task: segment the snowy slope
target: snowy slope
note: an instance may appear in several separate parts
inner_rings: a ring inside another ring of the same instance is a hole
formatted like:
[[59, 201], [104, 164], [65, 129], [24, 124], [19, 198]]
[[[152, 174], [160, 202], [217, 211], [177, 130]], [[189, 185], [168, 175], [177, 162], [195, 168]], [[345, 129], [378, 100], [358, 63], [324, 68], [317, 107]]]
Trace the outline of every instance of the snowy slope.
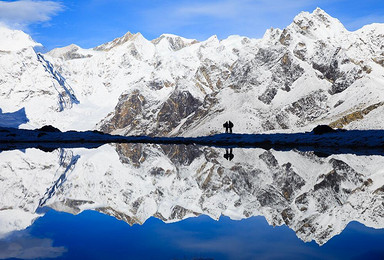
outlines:
[[41, 45], [41, 44], [35, 42], [30, 36], [23, 32], [18, 30], [11, 30], [5, 27], [0, 27], [0, 39], [1, 37], [0, 48], [1, 52], [6, 52], [17, 51], [26, 48], [33, 47]]
[[[0, 126], [10, 126], [9, 121], [27, 123], [25, 127], [35, 128], [37, 126], [49, 123], [60, 115], [60, 111], [71, 108], [73, 104], [77, 102], [75, 97], [71, 88], [51, 64], [45, 59], [43, 55], [36, 53], [33, 48], [39, 44], [35, 42], [27, 35], [20, 31], [16, 31], [5, 28], [0, 28], [0, 113]], [[22, 111], [22, 113], [14, 113], [17, 111]]]
[[[13, 112], [25, 107], [29, 123], [20, 127], [39, 127], [43, 124], [51, 124], [63, 130], [74, 129], [78, 130], [95, 129], [118, 134], [141, 134], [167, 136], [171, 135], [194, 136], [222, 132], [221, 126], [227, 119], [235, 123], [235, 132], [254, 133], [270, 131], [298, 131], [311, 129], [318, 124], [329, 124], [333, 127], [353, 129], [383, 129], [384, 80], [383, 24], [371, 24], [353, 32], [346, 30], [341, 22], [317, 8], [312, 13], [304, 12], [298, 14], [286, 29], [269, 29], [262, 39], [252, 39], [235, 35], [220, 41], [215, 35], [202, 42], [168, 34], [162, 35], [157, 39], [149, 41], [140, 34], [129, 34], [89, 50], [74, 45], [52, 50], [36, 61], [32, 48], [26, 58], [17, 52], [1, 53], [5, 64], [10, 60], [16, 62], [15, 66], [3, 65], [3, 76], [0, 108], [5, 112]], [[43, 57], [65, 81], [66, 109], [57, 109], [57, 93], [53, 93], [57, 80], [44, 69]], [[34, 78], [24, 79], [23, 73], [19, 75], [22, 68], [16, 60], [24, 61], [27, 57], [33, 64], [27, 64], [27, 70], [33, 69]], [[27, 97], [18, 93], [38, 87], [43, 90]], [[49, 92], [50, 100], [40, 100], [44, 90]], [[20, 90], [13, 93], [16, 83]]]
[[[3, 194], [0, 201], [0, 233], [4, 234], [9, 231], [22, 229], [29, 225], [34, 218], [39, 217], [39, 208], [48, 206], [56, 210], [76, 214], [89, 209], [113, 216], [130, 224], [141, 224], [151, 217], [155, 217], [167, 222], [173, 222], [203, 214], [216, 219], [223, 215], [238, 220], [255, 216], [264, 216], [271, 225], [286, 225], [295, 231], [298, 237], [305, 241], [315, 240], [318, 244], [323, 244], [343, 230], [350, 221], [357, 221], [369, 227], [383, 228], [383, 215], [384, 209], [382, 203], [384, 179], [383, 174], [384, 161], [382, 156], [358, 156], [349, 154], [333, 155], [327, 158], [319, 157], [311, 152], [290, 151], [286, 152], [258, 149], [234, 149], [235, 158], [230, 162], [223, 158], [224, 149], [191, 146], [127, 144], [121, 144], [114, 147], [106, 145], [94, 150], [78, 149], [58, 150], [50, 154], [35, 150], [29, 150], [25, 153], [14, 151], [0, 153], [1, 170], [0, 175]], [[16, 210], [22, 210], [25, 214], [14, 214]], [[18, 217], [10, 219], [6, 217], [13, 214]]]

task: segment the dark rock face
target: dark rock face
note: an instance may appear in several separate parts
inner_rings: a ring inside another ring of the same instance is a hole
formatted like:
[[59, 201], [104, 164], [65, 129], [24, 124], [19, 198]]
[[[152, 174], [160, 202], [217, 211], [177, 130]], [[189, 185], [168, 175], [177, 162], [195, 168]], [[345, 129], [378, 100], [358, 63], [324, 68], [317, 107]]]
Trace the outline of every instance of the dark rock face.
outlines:
[[299, 125], [303, 125], [307, 122], [310, 122], [317, 118], [321, 115], [327, 111], [326, 102], [328, 98], [327, 98], [326, 94], [321, 91], [317, 91], [294, 102], [288, 107], [285, 110], [299, 117], [300, 118]]
[[277, 64], [277, 61], [281, 58], [280, 55], [280, 51], [275, 49], [272, 49], [260, 48], [255, 56], [255, 61], [260, 64], [266, 64], [270, 65]]
[[270, 104], [273, 99], [276, 95], [277, 93], [277, 89], [275, 88], [267, 88], [265, 92], [257, 98], [261, 101], [266, 104]]
[[184, 119], [197, 110], [202, 103], [191, 95], [189, 91], [174, 91], [164, 103], [158, 104], [155, 102], [146, 100], [144, 96], [137, 90], [136, 90], [129, 94], [124, 94], [120, 96], [119, 101], [114, 111], [106, 119], [99, 123], [100, 130], [109, 133], [115, 130], [124, 130], [125, 133], [133, 132], [139, 135], [162, 136], [166, 135], [176, 128], [180, 123]]
[[151, 89], [155, 90], [159, 90], [163, 88], [164, 86], [164, 84], [162, 82], [158, 81], [153, 81], [149, 83], [148, 86]]
[[293, 58], [291, 54], [287, 52], [281, 57], [279, 66], [275, 66], [272, 70], [272, 81], [282, 89], [288, 92], [294, 81], [295, 82], [304, 73], [304, 69], [300, 67], [297, 63], [295, 63]]
[[149, 173], [150, 175], [155, 176], [164, 176], [165, 174], [165, 170], [163, 168], [159, 167], [154, 167], [154, 169], [153, 167]]
[[256, 197], [258, 201], [262, 207], [274, 204], [277, 205], [284, 205], [284, 200], [277, 190], [272, 187], [269, 187], [269, 189], [264, 190], [257, 194], [257, 197]]
[[384, 102], [380, 102], [371, 105], [361, 110], [358, 110], [341, 117], [337, 120], [330, 123], [329, 126], [333, 127], [334, 128], [342, 128], [352, 122], [362, 119], [371, 112], [380, 107], [384, 105]]
[[103, 207], [99, 208], [96, 208], [95, 210], [101, 213], [106, 214], [110, 216], [112, 216], [119, 220], [121, 220], [131, 225], [135, 224], [140, 223], [138, 220], [129, 216], [128, 215], [121, 212], [117, 211], [110, 207]]
[[290, 33], [289, 34], [288, 30], [284, 29], [281, 34], [279, 41], [282, 45], [289, 46], [291, 39], [292, 39]]
[[307, 51], [306, 44], [302, 42], [299, 42], [295, 47], [295, 49], [293, 51], [294, 56], [299, 59], [303, 61], [305, 61], [307, 60], [306, 55], [307, 57]]
[[[194, 114], [187, 118], [186, 122], [182, 127], [181, 125], [181, 130], [185, 130], [192, 125], [193, 125], [199, 120], [203, 120], [213, 112], [213, 113], [217, 112], [221, 112], [223, 110], [216, 110], [215, 107], [218, 103], [218, 99], [216, 98], [217, 92], [214, 93], [210, 94], [206, 96], [201, 106], [200, 105], [194, 113]], [[220, 133], [217, 131], [212, 131], [211, 134], [218, 133]]]
[[284, 129], [288, 129], [293, 126], [289, 120], [290, 114], [297, 116], [298, 120], [295, 122], [295, 126], [300, 127], [304, 126], [308, 123], [313, 121], [318, 118], [322, 115], [327, 112], [327, 102], [328, 98], [326, 94], [321, 91], [316, 91], [309, 95], [303, 97], [292, 103], [281, 110], [275, 111], [267, 116], [262, 122], [262, 126], [264, 130]]
[[77, 214], [81, 212], [81, 206], [84, 205], [90, 205], [95, 203], [93, 201], [77, 200], [67, 199], [63, 202], [63, 206], [64, 205], [74, 210], [74, 213]]
[[117, 129], [121, 129], [127, 127], [134, 128], [140, 124], [140, 119], [143, 119], [144, 107], [146, 101], [143, 95], [141, 95], [139, 91], [136, 90], [129, 94], [124, 94], [120, 96], [119, 100], [112, 117], [105, 122], [100, 126], [101, 131], [109, 133]]
[[[316, 54], [320, 56], [324, 54], [324, 57], [330, 57], [324, 62], [312, 61], [312, 67], [322, 73], [322, 76], [330, 82], [332, 86], [329, 92], [332, 95], [342, 92], [355, 82], [356, 80], [362, 76], [363, 70], [360, 64], [354, 64], [355, 62], [347, 57], [344, 52], [341, 51], [341, 47], [335, 48], [333, 55], [327, 52], [324, 43], [320, 42], [319, 47], [320, 51]], [[353, 67], [352, 69], [344, 70], [342, 67], [346, 65]]]
[[63, 59], [68, 60], [74, 59], [89, 58], [93, 56], [89, 54], [87, 55], [83, 55], [78, 53], [77, 50], [78, 52], [78, 47], [68, 52], [63, 55]]
[[158, 133], [161, 135], [168, 133], [173, 130], [177, 126], [178, 126], [181, 120], [185, 118], [197, 110], [202, 103], [197, 99], [192, 96], [189, 91], [182, 91], [180, 92], [176, 90], [161, 107], [157, 115], [157, 124], [159, 129]]
[[[304, 74], [304, 69], [295, 61], [293, 55], [287, 52], [283, 49], [263, 49], [261, 48], [255, 56], [255, 66], [262, 66], [271, 71], [272, 76], [267, 88], [263, 94], [258, 97], [259, 100], [266, 104], [270, 104], [273, 99], [276, 95], [279, 88], [280, 89], [289, 92], [293, 83]], [[282, 51], [285, 54], [281, 55]]]
[[288, 163], [283, 165], [279, 171], [278, 174], [275, 174], [275, 178], [276, 186], [280, 188], [283, 195], [286, 200], [291, 200], [294, 196], [295, 192], [305, 185], [305, 180], [296, 173], [292, 168], [290, 163]]

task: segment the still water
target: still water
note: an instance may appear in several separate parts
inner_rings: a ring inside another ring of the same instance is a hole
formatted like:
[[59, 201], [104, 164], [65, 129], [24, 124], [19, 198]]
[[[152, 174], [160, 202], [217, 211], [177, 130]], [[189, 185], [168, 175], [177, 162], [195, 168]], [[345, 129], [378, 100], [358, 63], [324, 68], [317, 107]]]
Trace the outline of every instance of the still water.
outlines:
[[178, 145], [119, 144], [102, 146], [96, 149], [58, 149], [52, 152], [45, 152], [35, 149], [4, 151], [0, 153], [0, 259], [15, 258], [33, 259], [37, 258], [74, 259], [384, 259], [384, 157], [380, 155], [369, 155], [340, 154], [326, 156], [311, 152], [235, 148], [231, 149]]

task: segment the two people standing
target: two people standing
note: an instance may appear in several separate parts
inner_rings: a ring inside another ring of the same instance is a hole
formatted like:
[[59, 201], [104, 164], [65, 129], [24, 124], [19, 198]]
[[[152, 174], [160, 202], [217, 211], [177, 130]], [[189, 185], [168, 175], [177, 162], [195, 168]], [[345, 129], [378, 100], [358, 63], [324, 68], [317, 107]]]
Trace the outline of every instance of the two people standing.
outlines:
[[223, 125], [224, 128], [225, 126], [225, 133], [232, 133], [232, 129], [234, 125], [231, 121], [226, 121]]

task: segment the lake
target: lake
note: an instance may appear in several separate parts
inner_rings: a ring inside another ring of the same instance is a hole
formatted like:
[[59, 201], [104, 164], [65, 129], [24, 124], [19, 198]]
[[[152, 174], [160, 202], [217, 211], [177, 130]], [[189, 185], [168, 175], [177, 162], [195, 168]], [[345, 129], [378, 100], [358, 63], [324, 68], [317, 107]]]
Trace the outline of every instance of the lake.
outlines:
[[380, 155], [328, 154], [296, 150], [286, 151], [234, 148], [219, 148], [189, 145], [125, 144], [112, 144], [93, 149], [78, 148], [72, 149], [57, 149], [52, 152], [46, 152], [36, 149], [4, 151], [0, 153], [0, 259], [15, 258], [33, 259], [38, 258], [73, 259], [312, 259], [384, 259], [384, 157]]

